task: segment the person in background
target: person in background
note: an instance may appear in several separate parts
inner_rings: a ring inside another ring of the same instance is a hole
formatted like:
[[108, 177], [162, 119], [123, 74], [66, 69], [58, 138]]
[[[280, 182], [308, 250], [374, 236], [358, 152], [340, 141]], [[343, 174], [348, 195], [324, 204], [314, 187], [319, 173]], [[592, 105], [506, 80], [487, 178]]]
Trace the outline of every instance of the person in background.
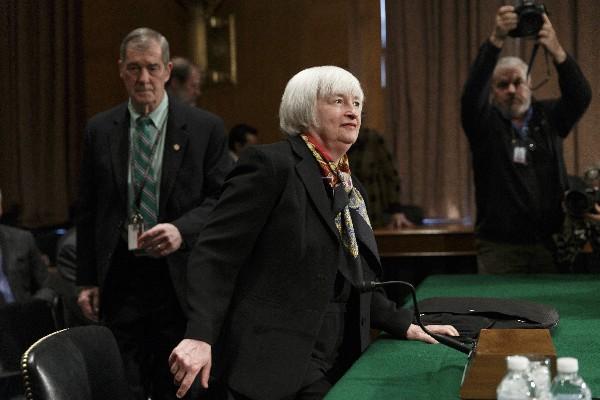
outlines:
[[89, 121], [85, 129], [77, 219], [77, 284], [80, 288], [78, 302], [86, 318], [104, 323], [114, 334], [122, 355], [126, 374], [135, 399], [175, 399], [175, 390], [167, 363], [170, 350], [182, 339], [185, 328], [186, 265], [189, 252], [219, 195], [224, 178], [232, 164], [227, 152], [223, 121], [209, 112], [171, 100], [164, 90], [173, 66], [169, 59], [169, 44], [163, 35], [149, 28], [138, 28], [129, 33], [120, 45], [119, 72], [129, 97], [128, 101], [95, 116]]
[[513, 6], [501, 6], [497, 12], [495, 26], [489, 38], [481, 46], [464, 87], [461, 102], [462, 125], [470, 144], [473, 167], [477, 209], [476, 239], [478, 270], [482, 274], [556, 272], [552, 235], [561, 229], [564, 214], [561, 208], [562, 196], [567, 187], [567, 178], [563, 155], [562, 142], [587, 108], [591, 99], [590, 86], [573, 58], [565, 52], [547, 15], [543, 14], [543, 25], [537, 36], [537, 42], [551, 56], [558, 74], [561, 98], [541, 101], [532, 98], [531, 77], [526, 63], [515, 57], [498, 58], [511, 30], [516, 29], [518, 17]]
[[257, 129], [249, 125], [245, 124], [237, 124], [230, 130], [228, 138], [229, 153], [231, 157], [234, 161], [237, 161], [243, 149], [250, 145], [254, 145], [258, 143], [258, 133]]
[[[213, 389], [217, 399], [320, 399], [369, 344], [371, 327], [387, 331], [396, 337], [434, 343], [434, 339], [413, 323], [411, 310], [399, 308], [385, 296], [383, 290], [364, 290], [365, 283], [375, 280], [382, 270], [361, 187], [351, 174], [346, 153], [359, 134], [363, 94], [360, 84], [352, 74], [338, 67], [324, 66], [305, 69], [292, 77], [285, 88], [279, 111], [280, 127], [288, 135], [284, 141], [247, 148], [228, 177], [222, 194], [195, 246], [188, 267], [188, 300], [190, 308], [186, 337], [173, 351], [170, 358], [171, 371], [179, 387], [178, 396], [184, 395], [198, 374], [205, 388], [212, 370], [216, 379]], [[453, 326], [431, 325], [431, 331], [448, 335], [458, 335]]]
[[368, 197], [368, 203], [369, 217], [374, 228], [381, 228], [386, 227], [392, 229], [410, 228], [422, 222], [423, 214], [420, 207], [402, 205], [400, 201], [401, 181], [390, 153], [381, 134], [370, 128], [362, 126], [356, 142], [348, 151], [350, 166], [355, 176], [364, 184]]
[[[41, 254], [36, 245], [34, 237], [30, 232], [20, 229], [0, 224], [0, 304], [16, 302], [25, 302], [31, 299], [38, 298], [52, 304], [56, 296], [54, 291], [48, 285], [48, 266], [43, 260]], [[2, 215], [2, 193], [0, 189], [0, 218]]]
[[196, 106], [197, 100], [201, 93], [201, 73], [199, 68], [192, 62], [182, 57], [174, 57], [171, 61], [173, 65], [170, 78], [166, 85], [167, 91], [170, 97], [190, 106]]
[[[600, 257], [600, 202], [600, 164], [585, 170], [583, 176], [568, 176], [569, 182], [569, 189], [565, 194], [565, 199], [563, 203], [566, 214], [562, 230], [553, 236], [557, 249], [556, 261], [561, 272], [577, 272], [581, 269], [585, 272], [596, 272], [600, 267], [598, 261]], [[581, 259], [577, 257], [588, 243], [592, 252]]]
[[77, 302], [78, 296], [78, 289], [76, 285], [77, 263], [76, 236], [76, 228], [69, 228], [66, 232], [58, 241], [56, 248], [56, 267], [58, 274], [58, 278], [56, 282], [56, 290], [61, 298], [63, 318], [64, 327], [69, 327], [93, 324], [93, 320], [89, 319], [84, 315]]

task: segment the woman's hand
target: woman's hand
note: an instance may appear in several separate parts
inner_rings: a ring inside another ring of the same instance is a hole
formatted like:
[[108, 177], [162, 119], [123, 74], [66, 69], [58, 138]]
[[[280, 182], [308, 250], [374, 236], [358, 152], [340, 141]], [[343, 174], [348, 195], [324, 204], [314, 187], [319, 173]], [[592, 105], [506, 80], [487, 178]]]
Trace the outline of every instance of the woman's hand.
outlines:
[[[413, 324], [411, 324], [408, 329], [406, 334], [406, 338], [410, 340], [415, 340], [422, 341], [428, 343], [435, 344], [439, 342], [424, 332], [420, 326]], [[459, 336], [459, 332], [451, 325], [426, 325], [426, 328], [433, 333], [442, 335], [451, 336]]]

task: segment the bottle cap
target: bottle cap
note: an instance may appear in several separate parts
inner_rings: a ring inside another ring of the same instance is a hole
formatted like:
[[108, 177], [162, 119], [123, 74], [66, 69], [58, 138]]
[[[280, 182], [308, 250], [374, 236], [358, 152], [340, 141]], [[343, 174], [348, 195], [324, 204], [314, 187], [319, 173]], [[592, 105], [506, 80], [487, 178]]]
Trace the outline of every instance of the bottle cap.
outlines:
[[557, 371], [560, 373], [574, 373], [578, 372], [578, 361], [576, 358], [570, 357], [561, 357], [557, 359]]
[[507, 356], [506, 358], [507, 362], [507, 366], [509, 370], [520, 371], [526, 370], [527, 369], [529, 365], [529, 361], [527, 357], [523, 356], [515, 355], [511, 356]]

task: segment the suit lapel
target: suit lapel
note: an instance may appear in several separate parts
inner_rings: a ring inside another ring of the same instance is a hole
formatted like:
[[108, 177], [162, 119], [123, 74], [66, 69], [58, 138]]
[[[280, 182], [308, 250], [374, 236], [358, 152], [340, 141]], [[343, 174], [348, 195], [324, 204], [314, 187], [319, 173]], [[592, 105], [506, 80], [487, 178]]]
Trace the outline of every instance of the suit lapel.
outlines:
[[294, 152], [300, 157], [300, 161], [296, 164], [296, 169], [310, 197], [319, 213], [332, 233], [339, 238], [339, 233], [334, 223], [334, 216], [331, 210], [331, 202], [326, 193], [318, 168], [316, 161], [304, 142], [301, 138], [297, 137], [288, 138]]
[[[363, 218], [356, 210], [351, 210], [351, 214], [353, 222], [355, 226], [356, 236], [359, 241], [370, 251], [377, 261], [380, 264], [380, 259], [374, 233], [372, 229]], [[358, 190], [358, 186], [353, 177], [353, 183], [354, 187]], [[364, 196], [362, 192], [361, 195]]]
[[113, 123], [113, 128], [109, 135], [108, 142], [109, 150], [111, 154], [112, 164], [116, 186], [124, 204], [127, 204], [127, 182], [129, 154], [129, 131], [130, 119], [126, 104], [118, 110]]
[[[372, 228], [365, 221], [355, 210], [351, 210], [351, 215], [357, 240], [364, 246], [362, 247], [368, 251], [362, 252], [364, 257], [368, 259], [371, 259], [375, 262], [369, 264], [374, 268], [378, 268], [379, 273], [382, 273], [381, 261], [378, 252], [377, 246]], [[370, 253], [370, 257], [365, 253]]]
[[[314, 203], [319, 213], [332, 233], [340, 240], [340, 234], [334, 222], [334, 215], [330, 198], [326, 194], [322, 180], [318, 171], [318, 166], [313, 156], [302, 139], [297, 136], [288, 138], [294, 152], [299, 156], [300, 160], [296, 166], [296, 169], [311, 199]], [[372, 230], [361, 217], [358, 218], [362, 221], [357, 221], [355, 228], [360, 230], [357, 239], [361, 241], [370, 252], [376, 264], [372, 267], [378, 269], [381, 274], [381, 266], [377, 248]], [[344, 266], [339, 266], [341, 272], [350, 282], [359, 283], [363, 280], [363, 268], [359, 263], [357, 271], [350, 270]], [[348, 266], [355, 264], [350, 255], [344, 250], [345, 253], [348, 258]]]
[[165, 213], [167, 201], [173, 189], [177, 173], [181, 165], [188, 144], [189, 134], [187, 131], [187, 125], [178, 108], [173, 102], [169, 102], [169, 107], [166, 133], [164, 145], [160, 189], [159, 222]]

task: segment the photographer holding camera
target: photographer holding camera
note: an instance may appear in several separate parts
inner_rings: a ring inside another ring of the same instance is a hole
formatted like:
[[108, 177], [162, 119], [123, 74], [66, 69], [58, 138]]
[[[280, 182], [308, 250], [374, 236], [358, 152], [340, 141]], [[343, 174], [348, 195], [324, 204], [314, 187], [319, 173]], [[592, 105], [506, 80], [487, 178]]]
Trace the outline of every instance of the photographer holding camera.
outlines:
[[[559, 269], [565, 272], [597, 272], [600, 255], [600, 167], [596, 166], [587, 169], [582, 178], [577, 176], [569, 176], [569, 190], [565, 193], [564, 206], [566, 213], [562, 231], [553, 236], [557, 247], [556, 258]], [[578, 260], [577, 257], [587, 243], [591, 246], [592, 254]]]
[[[471, 148], [477, 208], [476, 241], [479, 273], [510, 273], [555, 272], [553, 235], [561, 229], [564, 217], [561, 206], [563, 194], [568, 187], [561, 143], [585, 111], [591, 100], [591, 88], [572, 57], [564, 51], [543, 6], [524, 0], [518, 7], [504, 6], [499, 8], [491, 36], [481, 46], [469, 74], [461, 99], [462, 124]], [[552, 57], [558, 74], [561, 98], [541, 101], [532, 98], [531, 80], [526, 62], [516, 57], [499, 57], [502, 47], [509, 37], [531, 37]]]

